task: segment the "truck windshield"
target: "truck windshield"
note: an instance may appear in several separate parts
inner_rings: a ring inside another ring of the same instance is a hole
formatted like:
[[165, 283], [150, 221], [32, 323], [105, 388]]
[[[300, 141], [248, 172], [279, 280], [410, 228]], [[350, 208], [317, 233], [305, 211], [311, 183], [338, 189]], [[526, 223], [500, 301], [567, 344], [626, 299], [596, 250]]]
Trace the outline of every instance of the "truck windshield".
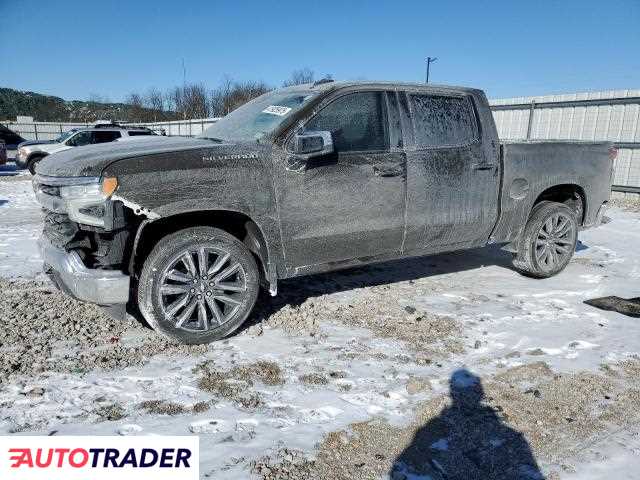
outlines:
[[199, 137], [225, 141], [259, 141], [266, 135], [274, 131], [285, 119], [289, 117], [318, 95], [317, 91], [299, 90], [301, 91], [277, 91], [267, 93], [245, 104], [219, 120], [203, 132]]

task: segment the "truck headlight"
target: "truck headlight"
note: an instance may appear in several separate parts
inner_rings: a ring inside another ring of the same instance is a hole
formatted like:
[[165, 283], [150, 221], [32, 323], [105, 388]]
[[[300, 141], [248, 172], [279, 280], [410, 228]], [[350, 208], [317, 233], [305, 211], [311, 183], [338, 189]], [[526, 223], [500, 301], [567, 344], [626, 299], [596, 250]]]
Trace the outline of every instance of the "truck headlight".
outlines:
[[59, 187], [59, 194], [65, 205], [65, 209], [70, 219], [78, 223], [96, 226], [104, 226], [105, 203], [111, 196], [117, 188], [117, 179], [114, 177], [104, 177], [91, 183], [63, 185]]

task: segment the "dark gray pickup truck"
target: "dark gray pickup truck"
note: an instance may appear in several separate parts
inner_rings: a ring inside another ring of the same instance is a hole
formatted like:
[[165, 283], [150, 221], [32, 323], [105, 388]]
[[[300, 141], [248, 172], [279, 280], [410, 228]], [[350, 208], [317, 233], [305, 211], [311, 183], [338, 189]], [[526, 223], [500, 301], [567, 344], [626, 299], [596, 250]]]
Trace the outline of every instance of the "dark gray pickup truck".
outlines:
[[319, 82], [272, 91], [254, 100], [219, 120], [198, 138], [161, 138], [90, 146], [52, 154], [39, 164], [33, 186], [46, 214], [41, 249], [46, 271], [61, 290], [79, 299], [117, 309], [126, 305], [140, 312], [155, 330], [183, 343], [204, 343], [219, 339], [238, 328], [250, 314], [262, 284], [275, 296], [278, 280], [386, 260], [499, 244], [514, 254], [515, 268], [532, 277], [545, 278], [560, 272], [572, 258], [579, 230], [599, 224], [609, 198], [614, 150], [609, 143], [552, 141], [540, 142], [500, 142], [486, 97], [480, 89], [373, 82]]

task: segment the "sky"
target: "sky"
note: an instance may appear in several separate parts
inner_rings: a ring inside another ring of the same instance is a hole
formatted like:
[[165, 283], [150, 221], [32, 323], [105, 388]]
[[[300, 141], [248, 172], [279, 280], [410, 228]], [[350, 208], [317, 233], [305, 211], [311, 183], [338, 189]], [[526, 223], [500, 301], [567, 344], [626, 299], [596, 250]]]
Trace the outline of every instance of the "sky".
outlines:
[[54, 95], [69, 99], [87, 99], [94, 95], [120, 102], [130, 91], [143, 93], [151, 87], [166, 89], [183, 84], [183, 59], [187, 82], [201, 82], [214, 89], [226, 76], [236, 80], [261, 80], [278, 87], [295, 69], [308, 67], [321, 77], [328, 73], [334, 78], [424, 82], [426, 56], [438, 57], [431, 67], [431, 82], [482, 88], [493, 98], [617, 89], [640, 88], [640, 0], [525, 1], [427, 1], [352, 1], [346, 0], [294, 1], [104, 0], [0, 0], [0, 86]]

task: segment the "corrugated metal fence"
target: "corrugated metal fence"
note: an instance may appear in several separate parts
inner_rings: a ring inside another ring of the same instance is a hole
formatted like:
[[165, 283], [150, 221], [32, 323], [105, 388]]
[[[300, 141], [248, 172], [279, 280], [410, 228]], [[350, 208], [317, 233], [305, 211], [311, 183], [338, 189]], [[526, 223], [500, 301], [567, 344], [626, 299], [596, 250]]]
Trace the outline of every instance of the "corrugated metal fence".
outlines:
[[586, 140], [605, 140], [613, 142], [619, 149], [618, 157], [615, 162], [614, 191], [640, 193], [640, 90], [621, 90], [597, 92], [490, 100], [500, 138], [505, 139], [563, 139]]

